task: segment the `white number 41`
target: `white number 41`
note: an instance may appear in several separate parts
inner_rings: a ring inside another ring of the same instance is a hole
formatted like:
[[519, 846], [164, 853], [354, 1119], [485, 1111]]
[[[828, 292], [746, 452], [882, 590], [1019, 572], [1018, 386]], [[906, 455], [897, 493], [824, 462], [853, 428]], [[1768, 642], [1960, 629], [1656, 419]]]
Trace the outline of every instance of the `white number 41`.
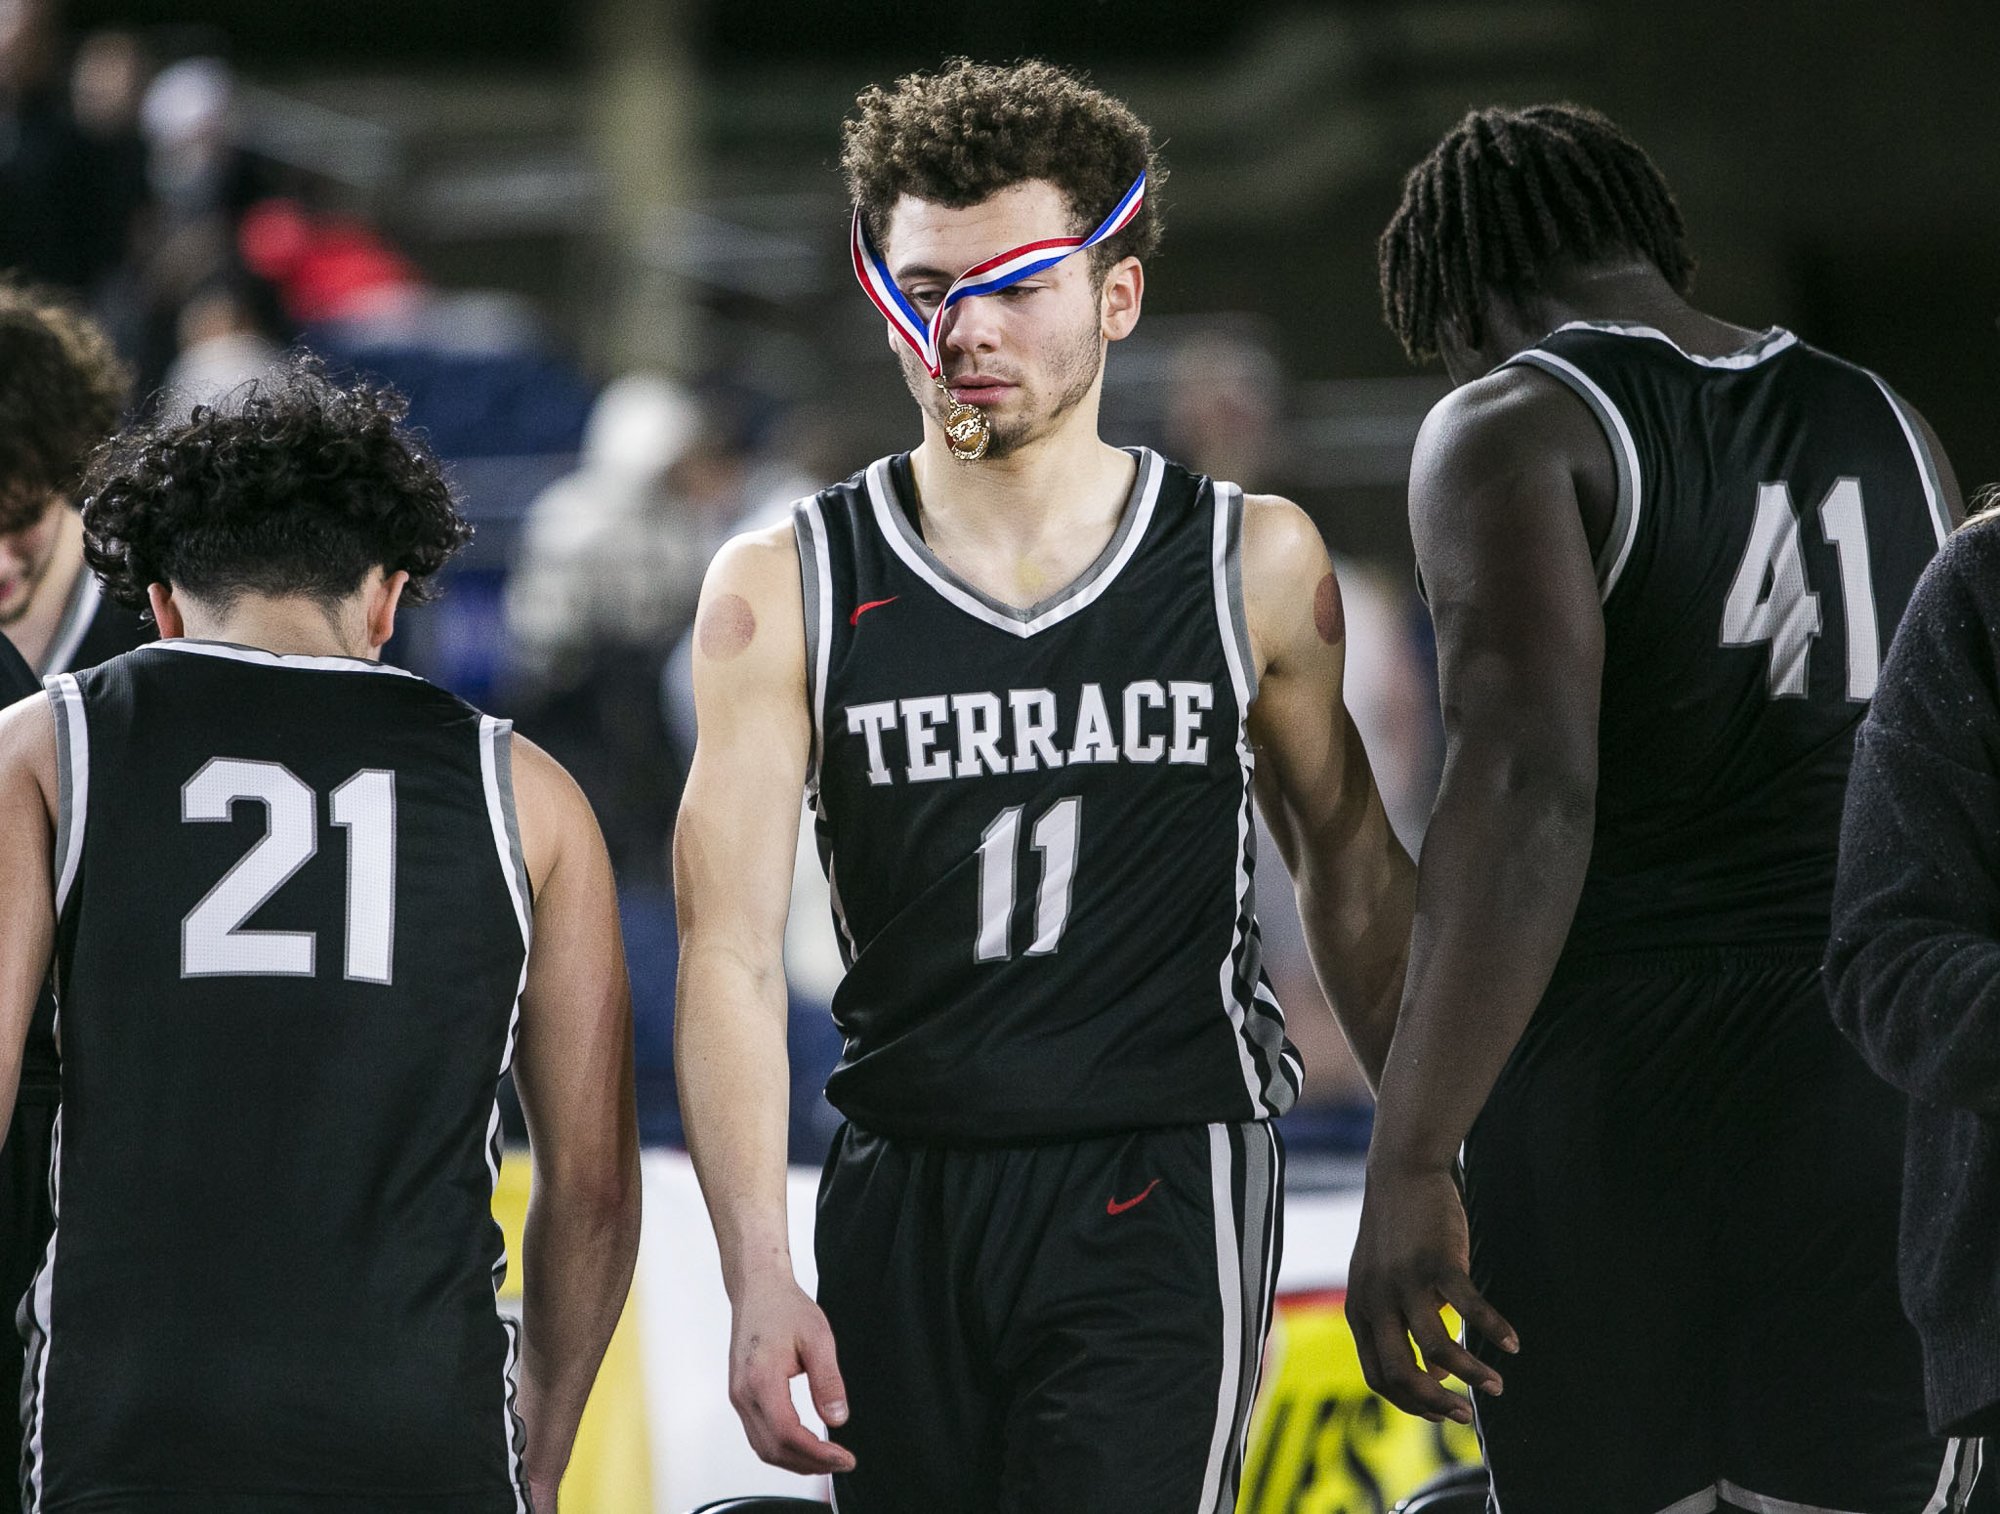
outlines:
[[[1769, 691], [1772, 698], [1806, 696], [1809, 647], [1822, 628], [1818, 594], [1808, 585], [1800, 539], [1801, 524], [1786, 483], [1761, 483], [1749, 545], [1726, 596], [1720, 642], [1729, 648], [1769, 643]], [[1876, 692], [1880, 652], [1862, 493], [1858, 479], [1842, 477], [1830, 489], [1817, 510], [1822, 533], [1837, 552], [1847, 635], [1847, 699], [1866, 702]]]

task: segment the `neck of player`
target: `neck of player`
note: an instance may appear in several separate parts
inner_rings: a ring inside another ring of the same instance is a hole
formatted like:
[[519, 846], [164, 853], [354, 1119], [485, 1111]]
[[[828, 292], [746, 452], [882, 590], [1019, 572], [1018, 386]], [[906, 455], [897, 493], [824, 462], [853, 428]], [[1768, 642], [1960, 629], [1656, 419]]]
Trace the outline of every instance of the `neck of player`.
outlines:
[[951, 457], [936, 418], [925, 415], [925, 441], [911, 455], [921, 533], [933, 552], [969, 582], [1003, 602], [1028, 606], [1074, 581], [1096, 559], [1118, 528], [1138, 467], [1132, 454], [1103, 442], [1097, 433], [1097, 387], [1053, 429], [1000, 455], [965, 464]]
[[[1726, 356], [1752, 341], [1758, 333], [1718, 319], [1692, 307], [1647, 260], [1639, 259], [1627, 262], [1584, 265], [1555, 270], [1548, 280], [1541, 317], [1546, 331], [1575, 320], [1647, 325], [1666, 334], [1685, 350], [1706, 357]], [[1539, 333], [1522, 346], [1539, 341]]]
[[408, 575], [374, 568], [354, 592], [337, 599], [301, 594], [264, 594], [241, 590], [230, 597], [205, 597], [156, 583], [148, 593], [161, 636], [228, 643], [286, 656], [340, 657], [378, 661], [382, 648], [393, 634], [395, 614]]

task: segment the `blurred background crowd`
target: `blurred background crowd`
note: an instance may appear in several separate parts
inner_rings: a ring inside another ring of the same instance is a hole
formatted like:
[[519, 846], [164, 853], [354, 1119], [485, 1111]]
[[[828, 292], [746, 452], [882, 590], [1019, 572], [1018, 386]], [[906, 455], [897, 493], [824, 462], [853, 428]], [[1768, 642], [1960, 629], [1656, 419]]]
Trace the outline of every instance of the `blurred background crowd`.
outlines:
[[[1441, 758], [1428, 624], [1414, 590], [1401, 493], [1412, 439], [1443, 378], [1410, 369], [1376, 318], [1373, 240], [1397, 200], [1399, 175], [1467, 105], [1567, 97], [1602, 107], [1649, 147], [1679, 191], [1703, 269], [1703, 307], [1753, 326], [1775, 322], [1884, 371], [1932, 419], [1969, 486], [2000, 476], [2000, 148], [1986, 77], [2000, 53], [2000, 6], [1686, 0], [1678, 7], [1568, 0], [1112, 0], [951, 9], [896, 0], [433, 0], [339, 8], [271, 0], [0, 0], [0, 266], [64, 291], [99, 319], [139, 376], [135, 405], [193, 405], [224, 395], [297, 343], [404, 392], [480, 532], [438, 605], [410, 621], [392, 657], [505, 716], [572, 768], [596, 804], [620, 874], [638, 1017], [642, 1117], [648, 1139], [677, 1138], [670, 1058], [674, 942], [666, 847], [693, 735], [684, 641], [706, 563], [722, 540], [918, 435], [876, 318], [848, 277], [836, 133], [857, 87], [951, 55], [1042, 56], [1087, 69], [1149, 120], [1168, 160], [1166, 252], [1149, 271], [1145, 322], [1109, 361], [1104, 433], [1306, 505], [1334, 549], [1349, 606], [1348, 694], [1403, 839], [1417, 845]], [[1366, 1096], [1318, 1000], [1282, 869], [1267, 844], [1260, 882], [1268, 965], [1309, 1063], [1309, 1098], [1288, 1121], [1295, 1149], [1359, 1150]], [[804, 856], [791, 932], [796, 1156], [816, 1158], [832, 1125], [817, 1087], [839, 1049], [825, 1006], [839, 968], [814, 861]]]

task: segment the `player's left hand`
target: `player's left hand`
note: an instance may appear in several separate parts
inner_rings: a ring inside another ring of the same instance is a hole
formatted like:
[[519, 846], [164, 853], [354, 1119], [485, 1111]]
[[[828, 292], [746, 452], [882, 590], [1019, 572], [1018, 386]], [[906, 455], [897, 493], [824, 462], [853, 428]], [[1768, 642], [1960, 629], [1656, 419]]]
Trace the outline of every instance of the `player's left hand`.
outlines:
[[[1346, 1312], [1369, 1387], [1402, 1410], [1432, 1420], [1472, 1421], [1470, 1401], [1441, 1385], [1448, 1373], [1477, 1390], [1497, 1395], [1504, 1388], [1501, 1375], [1453, 1340], [1441, 1317], [1448, 1304], [1471, 1326], [1507, 1352], [1519, 1350], [1518, 1333], [1475, 1289], [1469, 1275], [1469, 1241], [1462, 1203], [1451, 1170], [1379, 1170], [1370, 1166], [1359, 1233], [1349, 1273]], [[1422, 1355], [1420, 1363], [1411, 1348], [1412, 1336]]]

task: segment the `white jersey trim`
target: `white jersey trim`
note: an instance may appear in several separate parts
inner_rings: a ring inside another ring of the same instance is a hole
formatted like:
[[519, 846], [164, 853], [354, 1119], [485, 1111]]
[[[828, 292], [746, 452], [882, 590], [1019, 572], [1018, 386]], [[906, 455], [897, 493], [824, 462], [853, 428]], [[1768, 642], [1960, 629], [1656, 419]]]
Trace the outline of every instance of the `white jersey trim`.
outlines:
[[1880, 390], [1895, 416], [1916, 463], [1937, 541], [1941, 548], [1952, 529], [1948, 515], [1938, 471], [1930, 449], [1913, 420], [1909, 406], [1878, 376], [1869, 371], [1868, 376]]
[[[490, 1178], [489, 1205], [499, 1186], [502, 1138], [498, 1086], [511, 1067], [519, 1029], [521, 1001], [527, 979], [532, 942], [531, 893], [520, 839], [511, 766], [511, 722], [482, 714], [479, 733], [482, 782], [499, 861], [522, 936], [524, 955], [496, 1077], [495, 1098], [489, 1118], [486, 1158]], [[516, 1408], [519, 1353], [518, 1326], [499, 1309], [499, 1293], [509, 1266], [504, 1240], [492, 1270], [496, 1314], [507, 1340], [502, 1397], [503, 1437], [516, 1514], [530, 1514], [524, 1468], [525, 1430]]]
[[[1211, 1192], [1221, 1321], [1217, 1415], [1196, 1514], [1233, 1514], [1238, 1502], [1245, 1443], [1261, 1377], [1263, 1348], [1275, 1293], [1276, 1229], [1281, 1201], [1281, 1164], [1277, 1135], [1268, 1122], [1256, 1121], [1236, 1125], [1210, 1124]], [[1241, 1133], [1242, 1153], [1240, 1164], [1233, 1149], [1233, 1132]]]
[[809, 698], [813, 725], [813, 738], [807, 782], [807, 795], [816, 797], [825, 751], [825, 696], [833, 631], [830, 551], [824, 516], [817, 494], [798, 501], [794, 508], [794, 533], [800, 557]]
[[30, 1308], [30, 1339], [28, 1343], [27, 1388], [20, 1408], [25, 1438], [25, 1514], [40, 1514], [44, 1499], [45, 1441], [48, 1366], [51, 1354], [53, 1270], [56, 1262], [60, 1220], [60, 1184], [63, 1111], [58, 1107], [53, 1124], [50, 1172], [52, 1228], [43, 1259], [31, 1283], [27, 1298]]
[[80, 688], [73, 673], [53, 674], [45, 683], [55, 718], [59, 779], [59, 797], [55, 848], [54, 904], [56, 916], [61, 917], [80, 867], [88, 809], [90, 754], [87, 722]]
[[1133, 490], [1119, 525], [1097, 560], [1074, 582], [1049, 599], [1024, 608], [1003, 604], [971, 586], [950, 570], [922, 540], [895, 499], [890, 459], [879, 459], [866, 470], [866, 485], [878, 531], [905, 565], [955, 608], [1000, 630], [1024, 639], [1067, 619], [1094, 603], [1112, 584], [1143, 542], [1157, 503], [1164, 472], [1163, 460], [1148, 448], [1132, 449], [1138, 464]]
[[270, 667], [279, 667], [309, 671], [384, 674], [422, 681], [418, 674], [371, 659], [342, 656], [314, 656], [276, 653], [231, 643], [185, 638], [168, 638], [151, 643], [144, 649], [194, 654]]
[[1254, 838], [1250, 817], [1254, 776], [1254, 755], [1248, 739], [1253, 669], [1239, 640], [1230, 591], [1233, 558], [1240, 564], [1240, 489], [1219, 482], [1213, 489], [1212, 585], [1219, 633], [1237, 707], [1236, 748], [1243, 787], [1237, 803], [1237, 843], [1234, 864], [1234, 903], [1229, 947], [1219, 966], [1218, 981], [1252, 1115], [1266, 1110], [1264, 1090], [1252, 1055], [1247, 1017], [1251, 1009], [1237, 996], [1236, 981], [1246, 945], [1246, 916], [1254, 912], [1252, 857]]
[[1688, 352], [1669, 336], [1656, 328], [1634, 323], [1573, 321], [1556, 328], [1556, 332], [1580, 329], [1652, 340], [1664, 343], [1689, 362], [1713, 369], [1740, 370], [1756, 366], [1797, 344], [1797, 335], [1783, 328], [1774, 326], [1759, 334], [1751, 343], [1735, 352], [1715, 357], [1702, 356]]
[[[1724, 1500], [1750, 1514], [1853, 1514], [1833, 1507], [1804, 1503], [1755, 1492], [1724, 1478], [1661, 1509], [1657, 1514], [1711, 1514]], [[1965, 1509], [1979, 1472], [1980, 1448], [1978, 1441], [1948, 1440], [1938, 1481], [1921, 1514], [1944, 1514]]]
[[1544, 370], [1571, 388], [1592, 410], [1609, 441], [1619, 482], [1619, 494], [1610, 531], [1598, 553], [1595, 565], [1600, 591], [1600, 603], [1607, 603], [1624, 570], [1636, 541], [1642, 506], [1642, 481], [1635, 439], [1620, 410], [1600, 386], [1573, 363], [1557, 355], [1537, 348], [1524, 351], [1509, 361], [1509, 365], [1530, 365]]
[[[1208, 1128], [1211, 1165], [1211, 1192], [1218, 1288], [1222, 1323], [1217, 1415], [1197, 1508], [1198, 1514], [1227, 1514], [1222, 1502], [1242, 1373], [1244, 1329], [1242, 1260], [1237, 1230], [1233, 1189], [1233, 1165], [1228, 1126], [1212, 1123]], [[1227, 1507], [1234, 1508], [1233, 1492]]]

